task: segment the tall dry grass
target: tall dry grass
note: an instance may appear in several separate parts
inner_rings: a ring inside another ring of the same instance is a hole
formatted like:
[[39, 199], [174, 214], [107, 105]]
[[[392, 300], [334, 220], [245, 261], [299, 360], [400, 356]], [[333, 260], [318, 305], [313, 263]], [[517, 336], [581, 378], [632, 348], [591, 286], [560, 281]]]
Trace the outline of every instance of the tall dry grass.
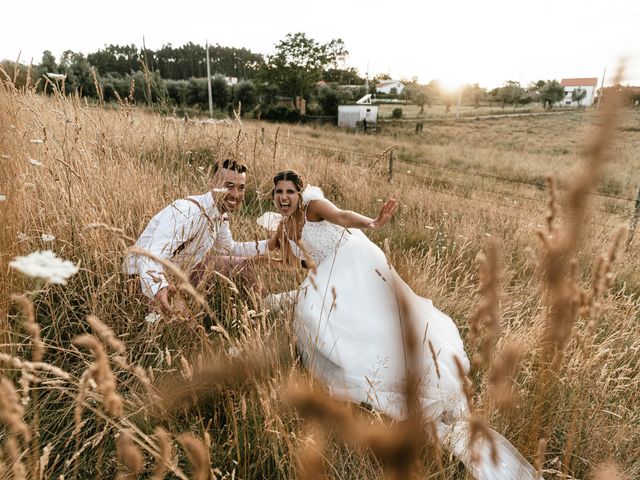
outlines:
[[[126, 103], [99, 108], [74, 97], [36, 95], [32, 90], [17, 91], [5, 80], [0, 91], [0, 183], [2, 226], [0, 233], [0, 333], [3, 394], [0, 415], [3, 424], [1, 478], [84, 478], [105, 475], [134, 478], [141, 472], [159, 478], [318, 478], [404, 478], [412, 474], [445, 479], [464, 478], [466, 471], [443, 451], [427, 423], [394, 424], [378, 415], [331, 400], [298, 364], [291, 329], [292, 312], [272, 313], [255, 296], [240, 294], [227, 282], [216, 283], [205, 307], [194, 304], [191, 319], [146, 322], [147, 307], [130, 294], [120, 267], [125, 252], [153, 214], [174, 199], [205, 191], [210, 161], [225, 156], [240, 158], [250, 167], [246, 207], [232, 222], [237, 239], [263, 238], [253, 218], [270, 207], [270, 176], [282, 167], [295, 168], [341, 206], [372, 214], [388, 195], [398, 198], [402, 206], [389, 226], [371, 236], [376, 243], [388, 239], [390, 259], [416, 292], [430, 298], [458, 324], [469, 354], [481, 353], [468, 385], [478, 431], [487, 422], [502, 433], [550, 478], [619, 478], [640, 476], [640, 416], [638, 412], [640, 344], [638, 254], [634, 247], [627, 252], [611, 250], [617, 224], [626, 219], [595, 210], [582, 194], [597, 187], [597, 169], [607, 168], [604, 155], [613, 148], [625, 161], [633, 155], [611, 129], [614, 119], [599, 119], [588, 156], [590, 176], [573, 179], [587, 168], [578, 164], [575, 176], [562, 170], [561, 185], [574, 195], [552, 201], [548, 220], [534, 209], [502, 205], [483, 190], [498, 188], [478, 179], [466, 193], [426, 189], [404, 174], [388, 185], [380, 162], [369, 169], [357, 156], [299, 147], [295, 141], [331, 142], [338, 149], [384, 150], [392, 143], [445, 159], [462, 158], [470, 166], [504, 174], [544, 175], [576, 161], [552, 156], [542, 123], [539, 138], [527, 134], [518, 149], [506, 144], [505, 135], [522, 124], [501, 125], [497, 140], [486, 129], [476, 135], [485, 145], [475, 145], [461, 132], [437, 145], [407, 137], [357, 137], [326, 129], [231, 122], [212, 125], [169, 119], [142, 112]], [[42, 285], [17, 274], [6, 266], [13, 257], [47, 247], [81, 266], [66, 286]], [[261, 273], [274, 289], [288, 289], [297, 283], [296, 275], [266, 270]], [[524, 164], [515, 163], [513, 150], [523, 155], [536, 147], [540, 150]], [[42, 233], [56, 236], [52, 243], [42, 240]], [[480, 251], [480, 288], [476, 258]], [[618, 467], [595, 467], [610, 461]]]

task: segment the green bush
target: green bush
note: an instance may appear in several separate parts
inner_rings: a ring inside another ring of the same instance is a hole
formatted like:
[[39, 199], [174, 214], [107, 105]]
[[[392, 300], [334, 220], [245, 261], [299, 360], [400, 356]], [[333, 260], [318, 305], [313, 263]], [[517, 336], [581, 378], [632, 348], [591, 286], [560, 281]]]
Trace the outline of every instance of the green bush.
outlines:
[[277, 106], [271, 106], [266, 108], [263, 112], [261, 117], [267, 120], [283, 122], [294, 123], [299, 122], [301, 117], [300, 112], [296, 109], [292, 109], [288, 107], [283, 105]]
[[398, 119], [402, 118], [403, 114], [403, 112], [402, 108], [394, 108], [392, 112], [392, 118], [394, 119]]

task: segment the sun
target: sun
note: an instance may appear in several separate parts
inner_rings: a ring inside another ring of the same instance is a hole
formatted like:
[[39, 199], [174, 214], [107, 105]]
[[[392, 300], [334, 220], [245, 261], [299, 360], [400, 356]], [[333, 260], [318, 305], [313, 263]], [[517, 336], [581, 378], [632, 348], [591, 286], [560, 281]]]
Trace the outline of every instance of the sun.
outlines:
[[463, 86], [465, 82], [458, 78], [449, 76], [451, 77], [446, 77], [438, 79], [438, 82], [442, 89], [443, 90], [449, 93], [453, 93], [457, 92]]

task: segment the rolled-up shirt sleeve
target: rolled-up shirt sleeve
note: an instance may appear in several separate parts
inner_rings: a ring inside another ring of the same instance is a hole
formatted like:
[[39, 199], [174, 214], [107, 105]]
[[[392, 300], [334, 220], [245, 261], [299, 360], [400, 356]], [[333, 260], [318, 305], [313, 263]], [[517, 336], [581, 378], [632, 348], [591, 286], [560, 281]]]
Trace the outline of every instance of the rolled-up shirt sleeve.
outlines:
[[[176, 251], [186, 242], [190, 240], [192, 233], [192, 220], [189, 214], [189, 206], [182, 200], [178, 200], [159, 212], [151, 221], [136, 243], [137, 246], [162, 259], [170, 259]], [[136, 255], [130, 260], [135, 266], [128, 272], [137, 274], [140, 278], [143, 293], [148, 297], [153, 298], [160, 289], [169, 285], [165, 276], [162, 264], [147, 256]]]

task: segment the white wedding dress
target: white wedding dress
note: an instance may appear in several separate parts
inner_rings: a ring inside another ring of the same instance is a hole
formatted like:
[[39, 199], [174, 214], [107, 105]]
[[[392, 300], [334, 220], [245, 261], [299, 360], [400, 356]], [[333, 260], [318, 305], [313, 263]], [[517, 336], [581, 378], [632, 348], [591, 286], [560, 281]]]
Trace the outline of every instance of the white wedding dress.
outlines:
[[[412, 324], [419, 343], [421, 363], [420, 402], [423, 414], [435, 420], [442, 443], [467, 466], [478, 480], [501, 479], [535, 479], [535, 470], [504, 437], [495, 432], [494, 437], [499, 456], [497, 466], [490, 459], [490, 449], [487, 440], [479, 440], [474, 447], [481, 460], [472, 465], [468, 448], [467, 407], [453, 358], [458, 357], [468, 372], [469, 364], [458, 330], [450, 318], [433, 306], [432, 302], [415, 294], [390, 265], [383, 252], [358, 229], [346, 229], [326, 221], [314, 222], [306, 221], [301, 233], [301, 241], [318, 267], [315, 274], [311, 272], [302, 284], [296, 300], [294, 327], [303, 362], [315, 377], [323, 381], [335, 397], [358, 403], [363, 402], [396, 419], [407, 417], [403, 385], [406, 367], [398, 297], [408, 300]], [[302, 194], [303, 204], [324, 197], [319, 187], [308, 186]], [[300, 254], [298, 247], [292, 243], [293, 253]], [[435, 352], [437, 368], [428, 342]]]

